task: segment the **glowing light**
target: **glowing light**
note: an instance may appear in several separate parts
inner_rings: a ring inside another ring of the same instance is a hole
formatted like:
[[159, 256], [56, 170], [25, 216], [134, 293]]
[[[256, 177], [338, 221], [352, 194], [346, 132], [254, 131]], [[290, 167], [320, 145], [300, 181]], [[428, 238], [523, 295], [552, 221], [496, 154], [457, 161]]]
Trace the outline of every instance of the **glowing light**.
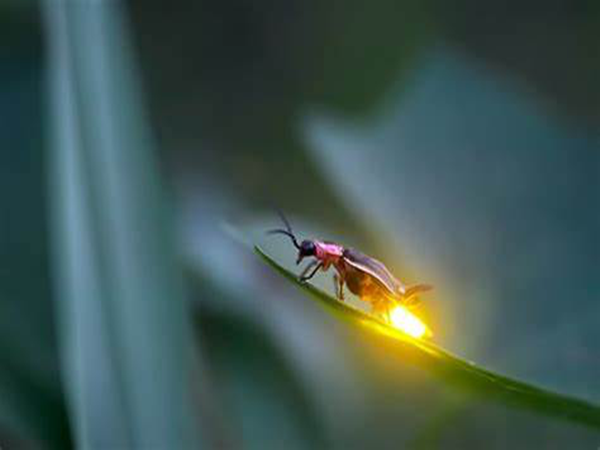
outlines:
[[419, 338], [432, 334], [428, 328], [418, 317], [413, 314], [406, 308], [404, 306], [398, 305], [390, 312], [390, 318], [393, 326], [415, 338]]

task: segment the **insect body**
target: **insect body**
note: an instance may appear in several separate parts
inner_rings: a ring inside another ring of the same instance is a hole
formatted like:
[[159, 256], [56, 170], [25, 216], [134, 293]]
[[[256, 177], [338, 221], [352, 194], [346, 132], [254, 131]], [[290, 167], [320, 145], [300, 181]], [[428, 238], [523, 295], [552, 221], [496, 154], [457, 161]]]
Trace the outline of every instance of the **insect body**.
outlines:
[[344, 247], [336, 243], [316, 240], [304, 240], [299, 243], [285, 217], [281, 215], [286, 228], [270, 230], [270, 234], [282, 234], [288, 236], [298, 251], [297, 264], [307, 257], [315, 258], [306, 267], [299, 276], [300, 281], [305, 282], [312, 278], [319, 270], [326, 271], [333, 266], [337, 272], [334, 276], [334, 282], [337, 299], [344, 301], [344, 286], [364, 301], [370, 303], [374, 314], [390, 322], [389, 314], [391, 309], [398, 304], [413, 307], [418, 303], [417, 297], [419, 293], [431, 290], [431, 285], [421, 284], [406, 286], [393, 276], [383, 263], [354, 249]]

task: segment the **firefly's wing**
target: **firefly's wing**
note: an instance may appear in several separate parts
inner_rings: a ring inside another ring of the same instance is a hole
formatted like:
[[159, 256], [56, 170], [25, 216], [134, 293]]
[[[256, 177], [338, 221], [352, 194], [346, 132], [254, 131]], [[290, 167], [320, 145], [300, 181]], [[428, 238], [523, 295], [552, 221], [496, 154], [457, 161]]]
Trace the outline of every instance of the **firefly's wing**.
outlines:
[[405, 292], [405, 286], [390, 273], [383, 263], [364, 254], [354, 249], [344, 249], [343, 256], [347, 264], [356, 269], [367, 273], [377, 280], [394, 295], [403, 295]]

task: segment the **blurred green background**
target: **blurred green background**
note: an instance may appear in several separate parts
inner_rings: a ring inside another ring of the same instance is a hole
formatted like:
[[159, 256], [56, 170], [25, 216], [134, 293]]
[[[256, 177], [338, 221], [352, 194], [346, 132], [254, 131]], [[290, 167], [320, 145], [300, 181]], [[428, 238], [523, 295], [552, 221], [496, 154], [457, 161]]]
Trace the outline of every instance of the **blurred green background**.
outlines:
[[[401, 279], [434, 283], [436, 291], [426, 299], [422, 312], [442, 347], [493, 370], [563, 393], [600, 403], [600, 252], [599, 239], [600, 5], [591, 1], [503, 2], [456, 1], [309, 1], [266, 2], [201, 0], [185, 6], [157, 2], [49, 0], [42, 2], [0, 3], [1, 254], [0, 313], [0, 448], [499, 448], [596, 448], [600, 443], [599, 431], [472, 397], [384, 350], [367, 336], [330, 317], [282, 279], [277, 278], [235, 235], [262, 246], [293, 270], [293, 249], [285, 239], [266, 237], [263, 231], [279, 224], [272, 206], [283, 208], [300, 236], [335, 239], [382, 259]], [[316, 283], [332, 291], [331, 274], [320, 276]]]

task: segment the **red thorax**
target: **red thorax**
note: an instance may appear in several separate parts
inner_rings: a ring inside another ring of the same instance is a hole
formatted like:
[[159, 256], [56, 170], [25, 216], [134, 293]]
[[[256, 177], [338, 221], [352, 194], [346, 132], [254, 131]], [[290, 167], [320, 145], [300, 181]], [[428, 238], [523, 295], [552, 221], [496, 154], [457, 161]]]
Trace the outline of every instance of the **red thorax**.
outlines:
[[315, 241], [315, 257], [323, 262], [324, 268], [328, 268], [332, 264], [336, 264], [340, 259], [343, 255], [344, 248], [338, 244], [327, 242]]

